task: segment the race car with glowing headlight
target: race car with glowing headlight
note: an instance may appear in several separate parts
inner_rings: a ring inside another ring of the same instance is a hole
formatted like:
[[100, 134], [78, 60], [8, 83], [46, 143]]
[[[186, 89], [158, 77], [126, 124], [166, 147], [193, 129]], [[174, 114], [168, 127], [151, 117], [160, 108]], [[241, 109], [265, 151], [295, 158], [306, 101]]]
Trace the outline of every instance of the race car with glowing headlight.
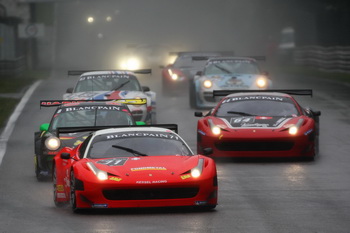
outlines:
[[241, 90], [256, 89], [261, 90], [270, 89], [272, 86], [272, 82], [267, 75], [267, 72], [261, 72], [256, 60], [264, 60], [264, 56], [257, 56], [255, 57], [222, 57], [210, 58], [207, 62], [203, 70], [198, 72], [191, 81], [189, 85], [190, 106], [193, 108], [210, 108], [215, 107], [219, 99], [212, 96], [213, 90]]
[[312, 90], [308, 89], [302, 89], [300, 90], [264, 90], [258, 91], [254, 90], [236, 91], [214, 91], [214, 97], [220, 96], [224, 98], [219, 102], [215, 108], [205, 115], [201, 112], [195, 112], [195, 116], [203, 118], [198, 120], [197, 129], [197, 149], [199, 153], [210, 148], [213, 150], [212, 156], [217, 157], [295, 157], [313, 160], [318, 153], [319, 149], [319, 121], [320, 111], [315, 111], [308, 107], [305, 108], [300, 105], [292, 95], [308, 95], [312, 96]]
[[[146, 207], [165, 207], [186, 206], [197, 207], [205, 209], [212, 209], [216, 207], [218, 187], [216, 166], [214, 160], [204, 155], [195, 155], [181, 137], [176, 133], [177, 125], [170, 124], [164, 125], [116, 127], [93, 132], [79, 145], [75, 147], [65, 147], [54, 157], [53, 164], [54, 201], [57, 208], [69, 203], [74, 212], [84, 209], [95, 208], [123, 208]], [[58, 128], [59, 133], [75, 132], [71, 129]], [[75, 130], [81, 132], [84, 128], [78, 128]], [[210, 154], [210, 149], [204, 152]]]
[[40, 126], [40, 130], [34, 133], [35, 171], [36, 177], [38, 181], [48, 180], [47, 178], [51, 177], [51, 167], [53, 158], [61, 147], [77, 145], [83, 141], [86, 136], [86, 133], [79, 133], [61, 134], [60, 138], [57, 137], [57, 128], [62, 127], [95, 126], [104, 126], [108, 127], [118, 125], [124, 125], [145, 124], [142, 122], [135, 122], [128, 107], [125, 103], [131, 104], [144, 104], [145, 99], [122, 99], [124, 100], [107, 101], [61, 100], [40, 100], [40, 107], [56, 107], [56, 111], [54, 113], [50, 123], [45, 123]]
[[170, 92], [174, 92], [177, 90], [181, 90], [181, 88], [187, 87], [188, 83], [194, 76], [198, 71], [202, 70], [206, 64], [206, 62], [209, 58], [214, 57], [233, 55], [233, 52], [223, 51], [204, 52], [196, 51], [189, 51], [185, 52], [176, 52], [170, 53], [170, 56], [175, 56], [174, 61], [166, 66], [165, 67], [161, 66], [162, 70], [162, 87], [165, 94], [167, 94]]
[[133, 116], [136, 121], [142, 121], [148, 124], [156, 122], [156, 93], [151, 91], [149, 87], [145, 86], [141, 86], [135, 74], [150, 74], [152, 70], [148, 69], [143, 70], [127, 71], [116, 70], [108, 71], [68, 71], [68, 75], [72, 76], [79, 75], [80, 76], [74, 88], [68, 88], [66, 92], [63, 96], [63, 100], [97, 100], [120, 99], [147, 99], [146, 103], [143, 105], [130, 105], [128, 106]]

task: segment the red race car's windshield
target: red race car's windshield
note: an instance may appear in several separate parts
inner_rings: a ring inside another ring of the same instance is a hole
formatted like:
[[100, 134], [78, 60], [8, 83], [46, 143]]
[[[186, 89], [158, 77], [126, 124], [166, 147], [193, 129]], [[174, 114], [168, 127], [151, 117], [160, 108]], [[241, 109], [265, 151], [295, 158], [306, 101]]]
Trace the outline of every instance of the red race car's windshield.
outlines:
[[[108, 136], [104, 135], [97, 136], [94, 138], [88, 153], [87, 157], [92, 158], [105, 158], [122, 157], [145, 156], [177, 155], [188, 156], [193, 155], [192, 153], [183, 141], [176, 136], [172, 134], [172, 136], [178, 138], [164, 138], [158, 133], [151, 133], [158, 136], [141, 136], [150, 133], [140, 132], [133, 132], [132, 134], [138, 136], [131, 136], [130, 137], [131, 133], [117, 134]], [[171, 134], [163, 134], [169, 136]]]
[[291, 102], [284, 101], [282, 102], [270, 100], [248, 100], [244, 101], [236, 101], [228, 102], [221, 104], [217, 111], [216, 110], [215, 116], [220, 117], [243, 116], [284, 116], [284, 117], [288, 116], [292, 116], [294, 117], [300, 115], [295, 105]]

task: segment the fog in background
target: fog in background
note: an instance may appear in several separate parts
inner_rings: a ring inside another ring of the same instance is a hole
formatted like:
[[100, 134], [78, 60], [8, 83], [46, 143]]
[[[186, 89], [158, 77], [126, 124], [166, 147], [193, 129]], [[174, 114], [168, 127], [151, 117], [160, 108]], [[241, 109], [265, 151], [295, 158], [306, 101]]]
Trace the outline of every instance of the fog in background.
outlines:
[[[135, 53], [142, 54], [149, 63], [143, 65], [151, 66], [164, 65], [169, 62], [166, 57], [169, 52], [186, 51], [234, 51], [236, 55], [265, 55], [269, 57], [273, 56], [280, 39], [280, 29], [300, 21], [304, 26], [304, 40], [311, 43], [314, 39], [314, 21], [311, 14], [298, 8], [293, 2], [266, 0], [166, 0], [111, 0], [85, 1], [67, 1], [57, 2], [55, 8], [54, 37], [54, 67], [59, 68], [87, 68], [92, 69], [107, 68], [119, 68], [118, 63], [121, 57]], [[87, 22], [88, 16], [93, 16], [95, 20], [92, 24]], [[106, 21], [106, 17], [110, 17], [111, 21]]]

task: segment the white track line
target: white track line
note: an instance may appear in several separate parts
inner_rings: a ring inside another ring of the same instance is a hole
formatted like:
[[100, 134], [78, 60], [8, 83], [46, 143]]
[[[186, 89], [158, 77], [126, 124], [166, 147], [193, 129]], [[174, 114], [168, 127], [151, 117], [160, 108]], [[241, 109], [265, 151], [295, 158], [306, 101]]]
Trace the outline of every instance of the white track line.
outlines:
[[42, 81], [43, 80], [37, 80], [26, 92], [10, 117], [7, 123], [5, 128], [0, 137], [0, 167], [6, 151], [7, 145], [7, 143], [13, 131], [16, 121], [22, 112], [24, 107], [32, 94]]

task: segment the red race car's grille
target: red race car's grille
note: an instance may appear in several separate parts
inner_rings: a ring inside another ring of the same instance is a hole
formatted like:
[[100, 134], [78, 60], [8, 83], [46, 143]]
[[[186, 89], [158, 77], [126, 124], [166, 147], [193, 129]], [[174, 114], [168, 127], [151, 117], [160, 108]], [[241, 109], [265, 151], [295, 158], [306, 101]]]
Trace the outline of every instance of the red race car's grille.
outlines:
[[294, 145], [294, 141], [274, 141], [260, 142], [262, 141], [256, 142], [251, 142], [243, 141], [245, 142], [236, 141], [234, 142], [224, 142], [216, 143], [215, 146], [216, 146], [218, 150], [227, 151], [286, 151], [291, 150]]
[[164, 199], [168, 199], [191, 198], [196, 196], [199, 191], [199, 187], [193, 187], [189, 188], [168, 188], [146, 189], [121, 189], [107, 190], [103, 190], [103, 194], [106, 199], [111, 200], [145, 200]]

